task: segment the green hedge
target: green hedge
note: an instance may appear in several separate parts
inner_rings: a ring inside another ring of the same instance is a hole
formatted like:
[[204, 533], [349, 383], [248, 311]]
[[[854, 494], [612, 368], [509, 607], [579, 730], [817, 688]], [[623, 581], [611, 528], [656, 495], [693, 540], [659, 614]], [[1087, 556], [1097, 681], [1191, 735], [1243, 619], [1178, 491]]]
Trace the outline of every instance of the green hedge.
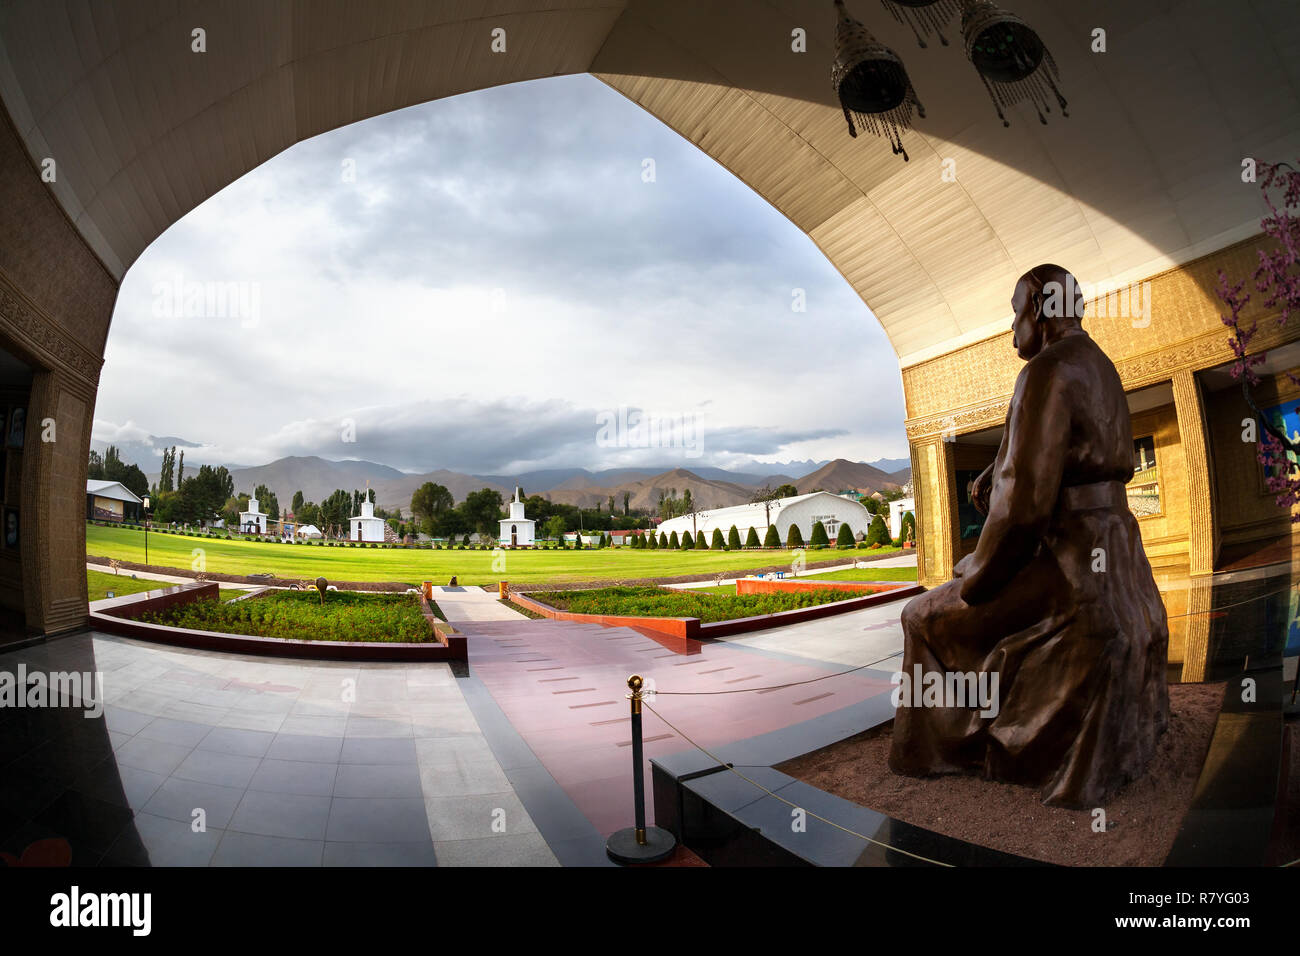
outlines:
[[864, 592], [829, 589], [804, 592], [777, 592], [762, 594], [734, 595], [704, 593], [647, 586], [620, 586], [590, 590], [542, 592], [531, 595], [544, 603], [573, 613], [620, 616], [695, 617], [706, 623], [766, 614], [835, 602], [864, 596]]

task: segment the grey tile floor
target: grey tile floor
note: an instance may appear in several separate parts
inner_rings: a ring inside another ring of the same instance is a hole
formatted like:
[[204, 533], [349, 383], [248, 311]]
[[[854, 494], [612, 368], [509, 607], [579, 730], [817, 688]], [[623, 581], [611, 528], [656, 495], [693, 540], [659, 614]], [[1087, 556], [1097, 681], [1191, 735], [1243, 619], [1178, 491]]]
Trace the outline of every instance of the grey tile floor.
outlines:
[[70, 707], [0, 711], [0, 850], [17, 855], [36, 840], [61, 835], [72, 844], [74, 864], [199, 866], [204, 865], [558, 865], [496, 760], [445, 663], [367, 664], [275, 660], [170, 648], [95, 633], [56, 640], [0, 656], [0, 671], [97, 671], [103, 675], [103, 717], [90, 718]]

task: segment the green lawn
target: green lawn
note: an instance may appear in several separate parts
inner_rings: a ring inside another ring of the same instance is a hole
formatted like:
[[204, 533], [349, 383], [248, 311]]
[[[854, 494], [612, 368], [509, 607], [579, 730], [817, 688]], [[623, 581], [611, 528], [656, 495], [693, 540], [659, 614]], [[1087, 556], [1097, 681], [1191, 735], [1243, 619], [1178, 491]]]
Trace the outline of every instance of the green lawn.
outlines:
[[[110, 590], [117, 597], [168, 586], [165, 582], [130, 577], [130, 572], [116, 574], [87, 570], [87, 580], [89, 601], [94, 601], [106, 598]], [[241, 589], [220, 588], [221, 599], [226, 600], [247, 592]]]
[[140, 621], [201, 630], [299, 640], [423, 643], [436, 639], [421, 611], [416, 595], [345, 592], [327, 592], [323, 599], [316, 593], [287, 590], [267, 592], [245, 601], [227, 603], [211, 600], [201, 600], [139, 615]]
[[768, 614], [863, 597], [865, 592], [828, 589], [816, 591], [737, 595], [718, 595], [703, 593], [696, 589], [680, 590], [646, 586], [633, 586], [571, 591], [534, 592], [530, 596], [553, 607], [573, 613], [641, 617], [696, 617], [704, 624]]
[[869, 567], [844, 570], [805, 576], [810, 580], [890, 581], [917, 581], [917, 569], [914, 565], [905, 567], [883, 567], [875, 568]]
[[[194, 549], [202, 548], [206, 571], [232, 574], [271, 573], [279, 577], [294, 579], [322, 577], [343, 581], [390, 581], [416, 585], [425, 579], [444, 585], [453, 574], [461, 584], [485, 584], [503, 580], [523, 583], [626, 580], [745, 570], [764, 566], [789, 565], [794, 559], [791, 551], [672, 551], [625, 548], [575, 551], [505, 551], [497, 558], [492, 551], [464, 551], [329, 547], [204, 538], [151, 532], [149, 536], [149, 564], [189, 570], [195, 560]], [[144, 563], [144, 533], [137, 529], [87, 525], [87, 554]], [[805, 560], [852, 560], [854, 553], [831, 550], [805, 552]]]

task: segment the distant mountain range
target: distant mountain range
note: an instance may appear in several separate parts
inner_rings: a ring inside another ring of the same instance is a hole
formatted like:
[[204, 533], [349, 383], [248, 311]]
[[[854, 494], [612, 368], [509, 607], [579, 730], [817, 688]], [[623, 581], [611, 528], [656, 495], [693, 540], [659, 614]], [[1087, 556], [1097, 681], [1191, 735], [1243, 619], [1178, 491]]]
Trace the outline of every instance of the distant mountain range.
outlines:
[[441, 469], [419, 474], [408, 474], [378, 463], [359, 461], [333, 461], [316, 457], [290, 457], [258, 467], [231, 470], [237, 490], [250, 492], [261, 483], [274, 490], [281, 507], [288, 507], [295, 491], [301, 490], [307, 500], [319, 502], [337, 488], [363, 488], [368, 479], [380, 506], [409, 510], [412, 493], [427, 481], [445, 486], [459, 502], [470, 492], [487, 486], [509, 499], [518, 485], [526, 495], [540, 494], [553, 501], [585, 508], [606, 507], [613, 496], [616, 510], [623, 511], [623, 494], [627, 492], [629, 508], [654, 510], [661, 494], [681, 496], [687, 489], [700, 508], [718, 508], [747, 502], [756, 488], [793, 484], [801, 494], [820, 489], [835, 492], [850, 489], [882, 491], [900, 487], [910, 477], [910, 469], [888, 473], [870, 464], [837, 459], [798, 479], [785, 474], [756, 475], [713, 468], [690, 469], [676, 468], [657, 473], [630, 469], [616, 469], [598, 472], [555, 470], [522, 473], [514, 476], [468, 474]]
[[[459, 503], [472, 491], [490, 487], [509, 499], [519, 485], [526, 495], [540, 494], [553, 501], [586, 508], [606, 507], [612, 495], [617, 510], [622, 512], [624, 492], [632, 509], [655, 509], [661, 493], [682, 495], [686, 490], [704, 510], [748, 502], [757, 488], [793, 484], [801, 494], [820, 489], [835, 492], [852, 489], [880, 492], [899, 487], [911, 477], [908, 459], [881, 459], [870, 464], [845, 460], [784, 462], [765, 466], [773, 471], [732, 471], [715, 467], [651, 469], [543, 469], [512, 475], [476, 475], [440, 469], [414, 475], [384, 464], [361, 460], [331, 460], [316, 456], [290, 456], [259, 466], [229, 466], [237, 492], [250, 493], [260, 484], [273, 490], [282, 509], [290, 507], [294, 493], [301, 490], [307, 500], [319, 502], [336, 489], [374, 488], [378, 505], [409, 511], [411, 496], [423, 483], [432, 482], [445, 486]], [[150, 436], [147, 440], [115, 442], [123, 460], [140, 465], [152, 483], [158, 479], [159, 451], [162, 447], [200, 448], [205, 446], [179, 438]], [[92, 441], [92, 447], [102, 453], [108, 442]], [[193, 474], [199, 463], [186, 462], [186, 473]]]

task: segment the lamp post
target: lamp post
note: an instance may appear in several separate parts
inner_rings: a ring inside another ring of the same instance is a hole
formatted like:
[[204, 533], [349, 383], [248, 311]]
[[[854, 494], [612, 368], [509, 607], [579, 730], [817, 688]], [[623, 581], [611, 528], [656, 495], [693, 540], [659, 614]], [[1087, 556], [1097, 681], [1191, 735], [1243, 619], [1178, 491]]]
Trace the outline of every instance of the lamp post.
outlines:
[[151, 508], [151, 498], [147, 494], [142, 501], [144, 515], [145, 564], [148, 565], [148, 538], [149, 522], [148, 515]]

